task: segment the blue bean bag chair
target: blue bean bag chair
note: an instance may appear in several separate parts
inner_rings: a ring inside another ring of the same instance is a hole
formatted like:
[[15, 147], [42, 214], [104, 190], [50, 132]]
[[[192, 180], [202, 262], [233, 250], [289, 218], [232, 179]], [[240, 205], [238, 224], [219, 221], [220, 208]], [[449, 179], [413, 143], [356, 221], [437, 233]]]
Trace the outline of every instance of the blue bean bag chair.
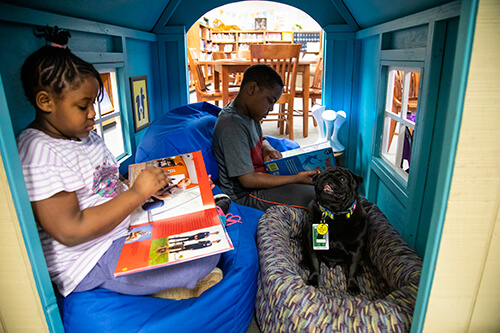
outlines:
[[329, 269], [322, 263], [318, 288], [305, 284], [308, 274], [299, 264], [302, 256], [300, 242], [304, 211], [283, 206], [276, 206], [269, 208], [260, 220], [257, 233], [260, 265], [259, 282], [256, 303], [256, 316], [262, 332], [319, 332], [323, 333], [338, 332], [409, 332], [416, 300], [422, 267], [422, 261], [402, 238], [375, 204], [361, 198], [359, 203], [364, 207], [367, 213], [368, 228], [367, 257], [363, 264], [364, 271], [358, 278], [361, 294], [354, 296], [347, 292], [345, 275], [339, 266]]
[[[206, 291], [198, 297], [179, 301], [148, 296], [130, 296], [103, 289], [71, 294], [65, 298], [59, 297], [59, 305], [66, 332], [104, 333], [119, 332], [245, 332], [252, 319], [254, 312], [259, 264], [255, 238], [258, 221], [262, 214], [259, 210], [239, 205], [233, 202], [228, 213], [240, 216], [241, 222], [228, 226], [227, 230], [235, 249], [222, 254], [219, 265], [224, 275], [222, 281]], [[218, 179], [218, 167], [212, 152], [212, 138], [213, 130], [220, 108], [205, 102], [187, 105], [170, 111], [151, 125], [147, 131], [137, 150], [136, 163], [148, 160], [201, 150], [207, 170], [214, 180]], [[284, 139], [267, 138], [280, 151], [298, 147], [295, 142]], [[216, 187], [213, 194], [220, 193], [220, 189]]]

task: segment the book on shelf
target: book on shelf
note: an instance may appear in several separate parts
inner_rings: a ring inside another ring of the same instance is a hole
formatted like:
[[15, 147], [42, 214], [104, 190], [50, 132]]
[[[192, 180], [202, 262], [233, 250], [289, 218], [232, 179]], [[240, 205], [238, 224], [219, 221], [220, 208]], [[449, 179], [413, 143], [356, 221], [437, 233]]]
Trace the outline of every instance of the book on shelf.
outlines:
[[303, 171], [314, 170], [323, 171], [328, 167], [337, 165], [336, 164], [333, 150], [328, 141], [323, 143], [315, 144], [287, 151], [282, 152], [282, 158], [265, 162], [266, 166], [270, 174], [281, 175], [293, 175]]
[[142, 170], [149, 166], [157, 166], [162, 168], [170, 174], [171, 182], [132, 213], [130, 217], [131, 225], [115, 270], [115, 276], [119, 276], [166, 266], [196, 259], [232, 250], [233, 245], [217, 213], [210, 182], [203, 160], [202, 153], [198, 151], [186, 154], [135, 164], [129, 166], [129, 181], [132, 185]]

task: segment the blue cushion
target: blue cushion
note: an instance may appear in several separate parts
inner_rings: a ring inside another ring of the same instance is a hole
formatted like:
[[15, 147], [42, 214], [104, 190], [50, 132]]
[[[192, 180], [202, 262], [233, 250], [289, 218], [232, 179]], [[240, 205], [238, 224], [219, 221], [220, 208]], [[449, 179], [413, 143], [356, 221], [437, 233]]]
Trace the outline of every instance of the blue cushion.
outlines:
[[173, 156], [194, 151], [201, 151], [208, 174], [212, 174], [212, 179], [218, 179], [218, 166], [212, 151], [212, 143], [213, 131], [220, 108], [212, 104], [205, 102], [201, 102], [184, 106], [171, 110], [148, 127], [147, 131], [137, 149], [135, 160], [137, 163], [165, 157]]

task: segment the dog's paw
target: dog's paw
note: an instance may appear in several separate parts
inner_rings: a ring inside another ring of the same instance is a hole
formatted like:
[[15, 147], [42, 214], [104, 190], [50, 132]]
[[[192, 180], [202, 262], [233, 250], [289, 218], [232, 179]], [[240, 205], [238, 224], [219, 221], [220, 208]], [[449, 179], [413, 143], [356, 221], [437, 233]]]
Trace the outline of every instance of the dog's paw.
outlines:
[[314, 273], [310, 275], [308, 281], [307, 279], [307, 284], [312, 286], [317, 287], [318, 285], [319, 279], [319, 275], [318, 273]]

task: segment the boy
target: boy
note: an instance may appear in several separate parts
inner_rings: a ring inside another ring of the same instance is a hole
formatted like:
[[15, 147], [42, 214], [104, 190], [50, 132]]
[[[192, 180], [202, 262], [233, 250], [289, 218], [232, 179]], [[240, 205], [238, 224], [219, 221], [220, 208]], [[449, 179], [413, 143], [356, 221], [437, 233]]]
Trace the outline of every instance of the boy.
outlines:
[[305, 171], [295, 175], [286, 176], [272, 175], [266, 172], [264, 161], [281, 158], [281, 153], [274, 149], [263, 136], [260, 121], [267, 116], [281, 96], [283, 88], [283, 82], [279, 74], [267, 65], [258, 64], [250, 67], [245, 71], [239, 92], [235, 99], [223, 108], [219, 115], [214, 131], [213, 146], [214, 154], [218, 163], [221, 188], [224, 193], [230, 196], [232, 200], [240, 204], [256, 208], [264, 211], [272, 205], [285, 205], [307, 209], [307, 205], [314, 197], [314, 189], [311, 177], [318, 171]]

